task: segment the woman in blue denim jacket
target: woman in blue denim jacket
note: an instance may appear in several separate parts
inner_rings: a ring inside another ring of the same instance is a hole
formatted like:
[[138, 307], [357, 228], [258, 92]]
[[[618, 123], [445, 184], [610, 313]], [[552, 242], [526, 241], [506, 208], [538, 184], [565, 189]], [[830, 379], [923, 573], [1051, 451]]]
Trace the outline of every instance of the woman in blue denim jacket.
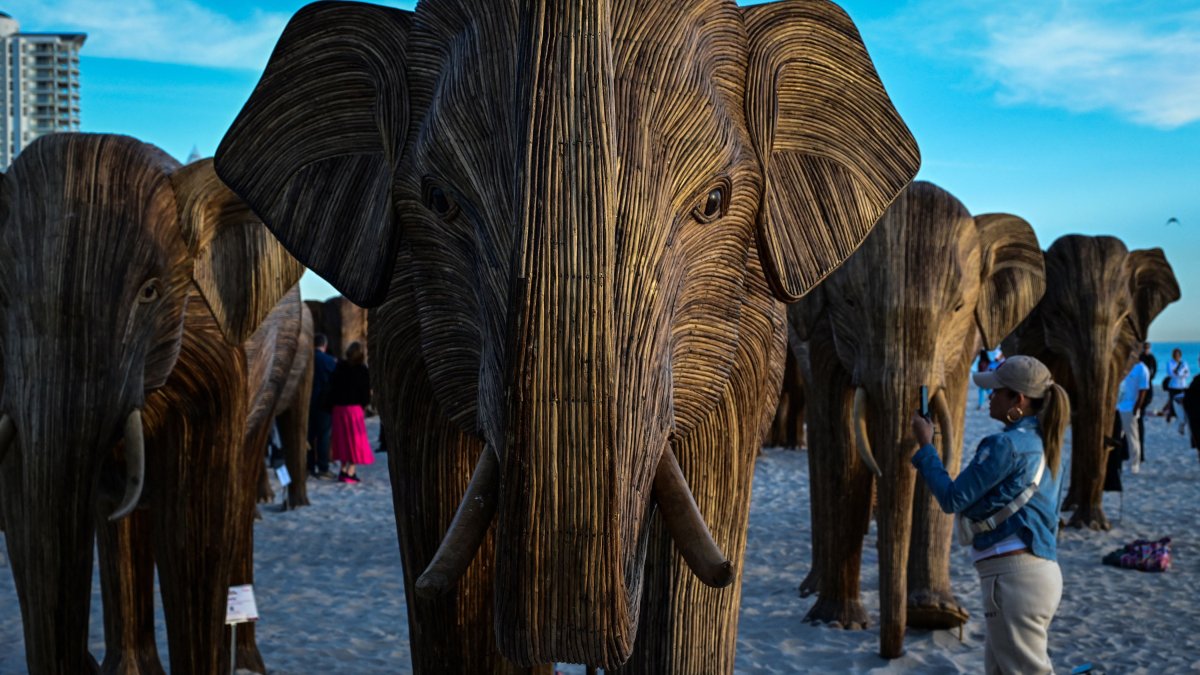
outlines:
[[[987, 673], [1053, 673], [1047, 649], [1048, 628], [1061, 599], [1062, 577], [1055, 557], [1061, 487], [1061, 451], [1065, 428], [1071, 416], [1066, 392], [1052, 381], [1049, 371], [1039, 360], [1026, 356], [1013, 356], [992, 372], [972, 374], [978, 386], [994, 389], [990, 402], [990, 417], [1005, 423], [1004, 430], [982, 439], [972, 460], [952, 481], [932, 444], [933, 428], [927, 419], [915, 414], [911, 426], [920, 446], [911, 460], [944, 512], [957, 514], [975, 524], [971, 551], [981, 583], [986, 624], [985, 666]], [[1036, 484], [1030, 496], [1024, 492]]]

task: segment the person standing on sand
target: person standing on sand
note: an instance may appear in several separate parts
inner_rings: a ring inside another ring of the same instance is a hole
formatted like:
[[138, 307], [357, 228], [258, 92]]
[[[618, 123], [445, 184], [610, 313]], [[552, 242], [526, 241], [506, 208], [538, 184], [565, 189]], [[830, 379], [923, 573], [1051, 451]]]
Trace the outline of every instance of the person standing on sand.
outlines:
[[1140, 472], [1140, 465], [1143, 458], [1141, 439], [1136, 421], [1143, 411], [1146, 394], [1150, 387], [1149, 371], [1135, 352], [1130, 355], [1127, 365], [1129, 371], [1121, 384], [1117, 407], [1123, 431], [1127, 441], [1129, 452], [1131, 473], [1136, 474]]
[[314, 359], [313, 382], [310, 398], [310, 407], [308, 432], [309, 452], [308, 471], [312, 477], [324, 480], [331, 480], [336, 477], [329, 471], [332, 418], [328, 395], [329, 382], [337, 362], [328, 352], [328, 339], [326, 335], [319, 333], [314, 336]]
[[1060, 477], [1063, 437], [1071, 416], [1067, 393], [1053, 381], [1046, 366], [1033, 357], [1020, 355], [1011, 357], [993, 372], [972, 374], [976, 385], [994, 390], [990, 400], [989, 416], [1005, 424], [1003, 431], [983, 438], [970, 464], [951, 480], [933, 443], [933, 424], [916, 413], [910, 422], [920, 447], [910, 459], [944, 512], [958, 514], [970, 528], [971, 553], [980, 578], [986, 623], [985, 670], [989, 675], [1054, 673], [1048, 653], [1048, 630], [1062, 596], [1062, 573], [1056, 561], [1056, 541], [1062, 484]]
[[331, 444], [332, 458], [341, 464], [339, 482], [356, 484], [362, 481], [356, 474], [356, 466], [375, 462], [368, 438], [365, 425], [365, 408], [370, 404], [370, 385], [369, 374], [365, 361], [365, 350], [360, 342], [352, 342], [347, 349], [345, 360], [338, 363], [330, 379], [330, 402], [332, 406], [332, 440]]
[[1188, 390], [1190, 379], [1190, 369], [1183, 359], [1181, 350], [1177, 348], [1172, 351], [1172, 357], [1167, 367], [1168, 379], [1166, 383], [1168, 394], [1168, 401], [1159, 414], [1166, 414], [1166, 420], [1169, 425], [1177, 415], [1174, 405], [1174, 399]]

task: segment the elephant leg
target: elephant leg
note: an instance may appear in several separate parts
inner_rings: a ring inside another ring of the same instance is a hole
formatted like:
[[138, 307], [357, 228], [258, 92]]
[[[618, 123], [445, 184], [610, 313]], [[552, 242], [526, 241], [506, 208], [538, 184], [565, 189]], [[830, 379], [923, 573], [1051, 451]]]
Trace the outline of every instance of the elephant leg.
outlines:
[[104, 515], [111, 509], [101, 508], [97, 525], [97, 543], [103, 607], [105, 638], [105, 655], [100, 671], [105, 675], [142, 675], [165, 674], [158, 652], [155, 634], [154, 595], [154, 565], [152, 551], [150, 516], [144, 509], [136, 510], [126, 518], [111, 524]]
[[178, 363], [165, 387], [155, 392], [147, 403], [147, 427], [155, 430], [146, 443], [155, 557], [167, 627], [171, 673], [227, 673], [225, 614], [233, 559], [232, 543], [238, 534], [237, 515], [246, 513], [241, 503], [253, 497], [243, 484], [245, 473], [237, 461], [242, 447], [247, 413], [244, 357], [238, 349], [228, 347], [214, 324], [208, 332], [188, 325]]
[[814, 396], [810, 402], [809, 453], [813, 548], [813, 569], [819, 572], [815, 585], [818, 598], [805, 617], [805, 622], [829, 624], [844, 629], [865, 629], [870, 623], [860, 597], [860, 580], [863, 539], [869, 527], [872, 492], [872, 477], [855, 455], [851, 427], [851, 390], [848, 375], [839, 369], [828, 374], [829, 395]]
[[252, 471], [256, 476], [255, 488], [258, 503], [270, 503], [274, 502], [276, 496], [269, 479], [264, 460], [264, 454], [268, 437], [264, 435], [262, 446], [256, 449], [253, 460], [256, 464]]
[[807, 397], [809, 477], [813, 550], [812, 570], [801, 586], [801, 596], [818, 593], [818, 598], [805, 617], [805, 621], [829, 624], [847, 629], [865, 629], [870, 621], [861, 601], [859, 588], [863, 539], [869, 527], [872, 483], [870, 475], [855, 454], [851, 423], [852, 395], [850, 376], [841, 366], [834, 350], [832, 333], [827, 320], [813, 328], [808, 347], [808, 360], [803, 366]]
[[[240, 524], [235, 537], [231, 539], [233, 551], [233, 572], [228, 586], [245, 585], [254, 585], [253, 555], [254, 551], [253, 525], [257, 511], [256, 505], [249, 499], [242, 502], [243, 509], [234, 516]], [[263, 477], [267, 473], [262, 460], [261, 449], [265, 447], [270, 433], [272, 420], [268, 418], [262, 428], [249, 431], [241, 456], [237, 461], [239, 466], [253, 468], [245, 474], [243, 488], [244, 494], [252, 494], [257, 478], [254, 471]], [[267, 672], [262, 656], [257, 646], [255, 624], [251, 622], [239, 625], [236, 634], [236, 663], [238, 669], [263, 674]]]
[[292, 482], [287, 486], [287, 505], [289, 509], [310, 505], [307, 490], [307, 471], [306, 462], [309, 409], [310, 404], [309, 393], [311, 389], [313, 376], [313, 364], [310, 358], [297, 391], [296, 400], [277, 419], [285, 455], [285, 462]]

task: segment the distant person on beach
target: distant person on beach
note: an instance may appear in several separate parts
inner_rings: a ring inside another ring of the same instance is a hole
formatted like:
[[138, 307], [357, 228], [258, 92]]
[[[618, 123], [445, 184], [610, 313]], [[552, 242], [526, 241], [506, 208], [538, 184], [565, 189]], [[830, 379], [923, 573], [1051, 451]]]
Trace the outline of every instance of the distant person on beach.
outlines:
[[1147, 437], [1144, 430], [1145, 411], [1153, 410], [1151, 406], [1155, 394], [1154, 383], [1157, 372], [1157, 360], [1151, 352], [1151, 343], [1145, 342], [1142, 346], [1142, 350], [1139, 359], [1148, 371], [1150, 386], [1146, 391], [1145, 398], [1142, 402], [1142, 413], [1137, 416], [1138, 435], [1140, 442], [1140, 461], [1145, 461]]
[[1182, 408], [1187, 419], [1187, 423], [1191, 433], [1191, 446], [1200, 453], [1200, 408], [1200, 377], [1193, 379], [1183, 396], [1182, 403]]
[[352, 342], [347, 349], [345, 360], [338, 363], [330, 379], [329, 399], [332, 406], [332, 426], [331, 453], [332, 459], [340, 463], [339, 482], [358, 484], [361, 480], [356, 474], [356, 466], [374, 463], [374, 456], [369, 443], [365, 425], [365, 409], [370, 403], [370, 383], [369, 374], [365, 361], [365, 350], [360, 342]]
[[326, 335], [318, 333], [314, 337], [314, 366], [313, 383], [310, 398], [308, 437], [309, 446], [308, 471], [311, 476], [324, 480], [331, 480], [336, 477], [330, 472], [330, 448], [332, 424], [332, 411], [329, 401], [329, 382], [336, 366], [336, 359], [327, 353], [328, 339]]
[[[1191, 379], [1189, 367], [1183, 359], [1182, 351], [1177, 348], [1172, 351], [1172, 357], [1167, 366], [1168, 378], [1166, 382], [1166, 388], [1168, 392], [1167, 402], [1159, 414], [1166, 414], [1166, 421], [1169, 425], [1178, 415], [1174, 407], [1175, 398], [1187, 391]], [[1183, 428], [1181, 423], [1181, 434]]]
[[[984, 349], [979, 352], [976, 372], [990, 372], [991, 360], [989, 356], [988, 350]], [[981, 410], [991, 394], [991, 390], [981, 387], [978, 388], [977, 410]]]
[[912, 430], [920, 446], [911, 460], [944, 512], [958, 514], [960, 526], [968, 529], [972, 555], [981, 583], [986, 626], [985, 673], [1037, 674], [1054, 672], [1048, 653], [1048, 630], [1062, 595], [1062, 575], [1055, 556], [1062, 482], [1060, 476], [1063, 436], [1070, 419], [1070, 403], [1064, 390], [1053, 381], [1046, 366], [1033, 357], [1020, 355], [1011, 357], [993, 372], [972, 374], [977, 386], [993, 389], [989, 409], [990, 417], [1004, 423], [1003, 431], [983, 438], [970, 464], [951, 480], [933, 443], [933, 424], [918, 414], [911, 419]]
[[1136, 422], [1144, 409], [1146, 393], [1150, 388], [1149, 370], [1139, 359], [1136, 351], [1130, 355], [1127, 364], [1128, 372], [1121, 384], [1117, 407], [1123, 431], [1128, 444], [1131, 473], [1136, 474], [1140, 472], [1140, 465], [1143, 458], [1141, 440]]

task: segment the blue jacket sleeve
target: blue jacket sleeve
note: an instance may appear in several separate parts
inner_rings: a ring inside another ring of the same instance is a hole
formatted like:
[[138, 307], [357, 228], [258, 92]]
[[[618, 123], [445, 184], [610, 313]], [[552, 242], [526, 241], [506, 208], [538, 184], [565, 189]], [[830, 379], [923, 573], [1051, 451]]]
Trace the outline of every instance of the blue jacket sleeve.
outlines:
[[1000, 433], [982, 440], [971, 463], [953, 481], [948, 475], [935, 448], [928, 443], [919, 449], [911, 461], [923, 478], [941, 508], [947, 513], [959, 513], [966, 509], [999, 483], [1014, 470], [1014, 453], [1010, 440]]

